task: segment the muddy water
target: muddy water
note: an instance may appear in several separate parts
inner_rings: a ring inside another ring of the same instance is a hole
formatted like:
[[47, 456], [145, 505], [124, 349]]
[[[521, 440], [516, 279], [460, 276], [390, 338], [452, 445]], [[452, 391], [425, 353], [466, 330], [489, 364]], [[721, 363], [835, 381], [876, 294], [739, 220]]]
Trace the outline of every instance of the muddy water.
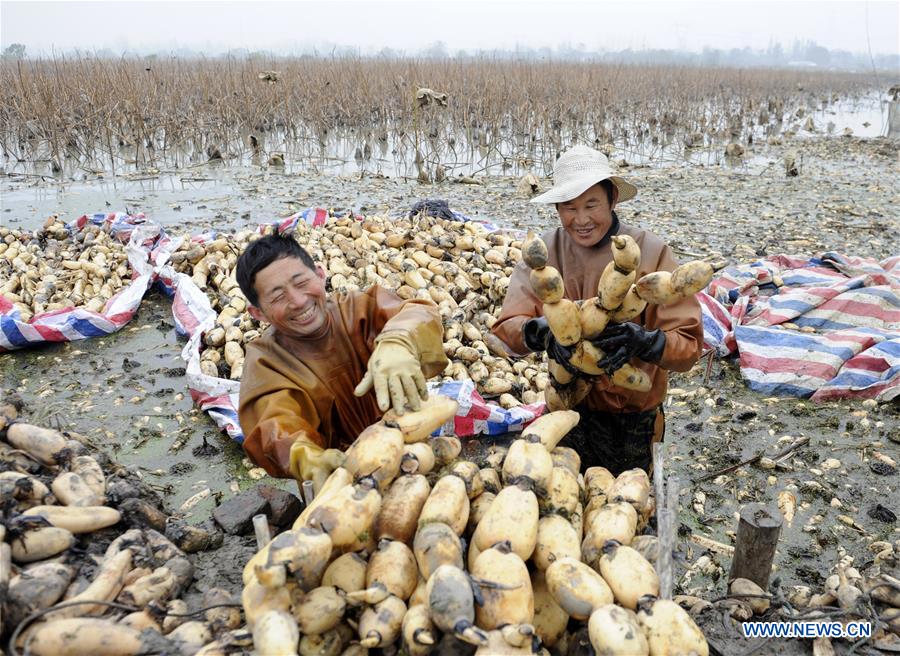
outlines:
[[[779, 492], [796, 486], [797, 515], [784, 529], [776, 560], [777, 576], [783, 585], [804, 584], [818, 590], [838, 559], [847, 553], [859, 567], [873, 558], [865, 547], [876, 539], [900, 540], [900, 525], [873, 511], [879, 504], [900, 515], [900, 474], [878, 474], [871, 466], [879, 453], [900, 462], [900, 410], [896, 404], [876, 406], [853, 401], [815, 405], [797, 399], [765, 398], [746, 389], [734, 363], [725, 361], [672, 377], [672, 393], [667, 403], [668, 469], [682, 480], [676, 572], [676, 591], [714, 598], [724, 593], [730, 557], [703, 549], [689, 539], [696, 534], [731, 545], [739, 506], [752, 501], [774, 502]], [[829, 249], [880, 259], [896, 253], [900, 237], [900, 180], [897, 175], [895, 141], [813, 137], [779, 147], [755, 146], [747, 159], [734, 166], [629, 167], [619, 171], [639, 186], [639, 196], [620, 208], [621, 219], [645, 225], [665, 238], [683, 258], [704, 257], [744, 263], [768, 253], [809, 254]], [[169, 509], [175, 513], [196, 494], [210, 493], [186, 511], [193, 522], [205, 519], [217, 496], [253, 484], [239, 448], [218, 432], [210, 420], [192, 406], [181, 370], [181, 342], [175, 334], [168, 301], [155, 292], [146, 299], [134, 321], [111, 337], [0, 355], [0, 387], [19, 390], [33, 420], [79, 431], [168, 494]], [[311, 175], [240, 166], [220, 166], [179, 174], [162, 174], [139, 180], [104, 179], [61, 183], [8, 177], [0, 183], [0, 224], [33, 229], [51, 212], [71, 220], [88, 211], [140, 210], [179, 233], [235, 229], [284, 216], [312, 205], [350, 208], [361, 213], [402, 212], [420, 197], [447, 198], [453, 208], [474, 217], [518, 227], [557, 225], [553, 209], [536, 206], [516, 194], [516, 177], [487, 177], [481, 185], [422, 185], [404, 178]], [[200, 556], [200, 578], [211, 584], [220, 576], [233, 588], [239, 585], [238, 569], [253, 541], [231, 539], [220, 552]], [[694, 480], [764, 451], [771, 456], [791, 440], [806, 436], [811, 440], [770, 471], [753, 465], [702, 483]], [[750, 646], [715, 615], [704, 628], [739, 653]], [[780, 160], [788, 149], [796, 150], [802, 164], [799, 178], [785, 178]], [[804, 653], [808, 647], [797, 641], [757, 653]], [[208, 456], [193, 455], [205, 438], [218, 452]], [[231, 562], [228, 575], [217, 575], [215, 566]], [[481, 445], [472, 444], [466, 452], [477, 454]]]
[[[0, 356], [0, 384], [4, 390], [15, 390], [27, 403], [26, 415], [32, 422], [80, 432], [119, 462], [138, 469], [147, 482], [165, 494], [170, 508], [176, 510], [193, 495], [209, 487], [210, 494], [191, 509], [199, 521], [208, 516], [216, 494], [230, 494], [229, 484], [237, 479], [243, 455], [237, 445], [218, 437], [206, 416], [194, 407], [184, 383], [184, 364], [180, 356], [181, 344], [175, 333], [168, 301], [157, 292], [150, 292], [133, 321], [120, 332], [105, 338], [53, 345]], [[202, 444], [205, 435], [215, 447], [215, 456], [196, 457], [191, 451]]]
[[255, 206], [250, 201], [244, 206], [239, 188], [231, 180], [234, 174], [230, 170], [226, 172], [211, 167], [201, 176], [191, 176], [179, 173], [137, 176], [134, 180], [123, 177], [95, 177], [89, 180], [69, 181], [56, 181], [29, 179], [4, 185], [0, 209], [0, 222], [11, 227], [34, 228], [49, 214], [57, 214], [67, 218], [86, 213], [117, 211], [143, 212], [154, 220], [164, 224], [194, 224], [203, 220], [225, 218], [225, 208], [214, 204], [229, 198], [228, 219], [233, 222], [252, 220], [253, 216], [241, 219], [255, 207], [258, 211], [266, 200], [261, 197]]
[[[437, 113], [415, 135], [400, 127], [334, 130], [324, 136], [312, 127], [300, 126], [289, 134], [279, 130], [254, 134], [260, 143], [257, 151], [249, 147], [249, 133], [232, 143], [218, 143], [222, 158], [217, 165], [260, 167], [273, 154], [283, 155], [286, 172], [336, 176], [384, 175], [394, 177], [418, 177], [417, 154], [423, 155], [423, 168], [433, 177], [439, 165], [447, 177], [487, 174], [520, 176], [529, 172], [548, 176], [562, 144], [582, 142], [609, 146], [610, 159], [634, 165], [664, 167], [679, 164], [717, 166], [726, 162], [723, 150], [726, 142], [762, 143], [771, 135], [791, 134], [802, 140], [822, 134], [840, 135], [848, 128], [856, 138], [875, 138], [887, 134], [887, 95], [874, 91], [824, 104], [814, 95], [799, 100], [781, 116], [774, 116], [763, 125], [748, 117], [738, 133], [731, 134], [726, 119], [709, 108], [697, 142], [683, 130], [668, 132], [645, 121], [589, 126], [562, 127], [554, 131], [515, 129], [511, 118], [497, 126], [456, 128]], [[29, 155], [30, 161], [8, 161], [0, 167], [0, 172], [41, 176], [56, 181], [90, 179], [98, 173], [153, 177], [161, 170], [178, 170], [191, 177], [196, 171], [205, 169], [210, 156], [204, 147], [182, 147], [163, 156], [138, 151], [131, 145], [121, 147], [113, 163], [108, 157], [91, 163], [71, 156], [62, 163], [62, 171], [52, 171], [49, 151]], [[172, 177], [176, 185], [183, 173]], [[620, 135], [610, 141], [608, 134]]]
[[[896, 174], [896, 144], [888, 140], [827, 139], [817, 138], [776, 146], [755, 146], [744, 159], [715, 166], [621, 167], [618, 172], [639, 186], [639, 196], [620, 207], [621, 218], [645, 225], [666, 239], [681, 257], [705, 256], [718, 261], [741, 262], [772, 253], [809, 254], [829, 250], [880, 258], [895, 254], [900, 232], [895, 208], [900, 197], [900, 180]], [[140, 211], [178, 233], [233, 229], [275, 220], [311, 206], [351, 209], [360, 214], [405, 212], [420, 198], [446, 198], [454, 209], [477, 219], [518, 228], [551, 226], [557, 223], [554, 208], [534, 204], [516, 193], [516, 178], [489, 176], [476, 185], [450, 183], [423, 185], [406, 178], [310, 175], [240, 166], [216, 166], [193, 174], [202, 181], [184, 182], [181, 175], [165, 174], [137, 181], [118, 179], [52, 183], [20, 178], [0, 179], [0, 224], [29, 229], [37, 228], [49, 214], [56, 213], [70, 221], [84, 213], [131, 210]], [[785, 178], [782, 160], [787, 152], [795, 152], [801, 176]]]

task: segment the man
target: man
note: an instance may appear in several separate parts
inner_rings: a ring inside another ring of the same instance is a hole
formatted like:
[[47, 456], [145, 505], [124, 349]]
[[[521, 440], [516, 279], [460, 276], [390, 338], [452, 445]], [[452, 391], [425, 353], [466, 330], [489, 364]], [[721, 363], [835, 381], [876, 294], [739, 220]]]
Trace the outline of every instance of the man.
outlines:
[[432, 301], [403, 299], [377, 285], [364, 292], [339, 292], [329, 296], [325, 290], [325, 272], [291, 236], [270, 235], [251, 243], [237, 261], [237, 280], [250, 305], [249, 312], [255, 319], [272, 324], [265, 334], [248, 345], [240, 392], [239, 417], [245, 436], [244, 447], [249, 457], [273, 476], [313, 481], [317, 488], [343, 460], [343, 451], [363, 429], [375, 422], [391, 407], [398, 413], [417, 408], [428, 397], [424, 380], [441, 372], [448, 362], [443, 351], [441, 317]]
[[[606, 355], [599, 365], [610, 374], [627, 362], [647, 372], [653, 384], [649, 392], [638, 392], [617, 387], [605, 375], [592, 380], [587, 397], [575, 408], [582, 415], [578, 426], [560, 443], [578, 450], [584, 468], [603, 465], [615, 474], [634, 467], [650, 470], [652, 442], [663, 439], [665, 423], [661, 404], [666, 394], [668, 371], [688, 371], [700, 357], [703, 334], [698, 301], [692, 297], [664, 306], [648, 305], [645, 311], [631, 322], [610, 325], [594, 342]], [[567, 299], [577, 300], [595, 297], [601, 272], [613, 258], [610, 242], [612, 235], [631, 235], [640, 246], [641, 256], [638, 277], [654, 271], [672, 270], [678, 265], [669, 247], [658, 237], [647, 230], [620, 222], [614, 210], [618, 203], [634, 197], [638, 190], [619, 176], [614, 176], [603, 153], [578, 145], [565, 152], [556, 162], [553, 188], [532, 200], [538, 203], [555, 203], [562, 225], [542, 235], [549, 252], [549, 264], [558, 269], [564, 280]], [[568, 365], [569, 350], [556, 342], [542, 315], [542, 304], [530, 288], [529, 269], [521, 261], [514, 271], [500, 315], [492, 330], [516, 356], [542, 350], [559, 363]]]

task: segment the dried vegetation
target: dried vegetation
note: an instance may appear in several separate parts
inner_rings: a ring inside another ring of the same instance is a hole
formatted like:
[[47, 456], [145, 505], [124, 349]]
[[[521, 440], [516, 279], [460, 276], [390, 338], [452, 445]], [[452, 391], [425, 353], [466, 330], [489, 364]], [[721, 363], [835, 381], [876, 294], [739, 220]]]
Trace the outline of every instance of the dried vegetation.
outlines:
[[573, 141], [630, 148], [661, 156], [666, 145], [688, 148], [776, 136], [809, 113], [843, 98], [858, 97], [871, 85], [864, 76], [831, 72], [717, 69], [589, 63], [479, 60], [296, 59], [278, 60], [245, 59], [197, 60], [63, 58], [1, 63], [0, 148], [14, 162], [47, 162], [57, 172], [72, 163], [86, 170], [180, 166], [211, 160], [258, 156], [259, 162], [317, 164], [332, 156], [338, 143], [361, 163], [375, 157], [401, 162], [428, 179], [439, 178], [472, 161], [505, 169], [534, 166], [549, 170], [558, 151]]

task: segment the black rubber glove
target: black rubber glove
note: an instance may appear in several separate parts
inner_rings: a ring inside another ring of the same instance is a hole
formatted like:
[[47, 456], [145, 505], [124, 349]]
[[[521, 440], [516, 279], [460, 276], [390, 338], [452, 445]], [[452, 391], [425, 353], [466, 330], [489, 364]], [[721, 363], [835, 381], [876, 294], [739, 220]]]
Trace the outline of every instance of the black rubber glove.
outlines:
[[548, 356], [570, 373], [577, 376], [582, 373], [569, 362], [573, 352], [568, 348], [558, 343], [549, 327], [547, 320], [543, 317], [537, 317], [526, 321], [523, 325], [523, 340], [527, 348], [533, 351], [546, 351]]
[[610, 325], [592, 342], [607, 355], [597, 365], [606, 370], [608, 374], [612, 374], [632, 358], [636, 357], [648, 363], [658, 363], [663, 354], [666, 342], [665, 333], [661, 330], [647, 330], [638, 324], [629, 322]]

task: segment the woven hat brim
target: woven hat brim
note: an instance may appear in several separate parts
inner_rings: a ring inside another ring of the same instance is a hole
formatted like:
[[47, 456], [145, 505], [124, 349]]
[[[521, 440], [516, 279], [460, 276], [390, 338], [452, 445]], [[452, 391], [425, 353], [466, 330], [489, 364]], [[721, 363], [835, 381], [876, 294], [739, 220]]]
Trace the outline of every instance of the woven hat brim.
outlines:
[[530, 202], [547, 204], [565, 202], [575, 199], [592, 186], [600, 182], [604, 179], [610, 179], [616, 186], [619, 192], [618, 199], [619, 203], [632, 199], [637, 195], [637, 188], [619, 176], [610, 176], [599, 180], [593, 177], [585, 177], [572, 180], [562, 185], [556, 185], [547, 191], [533, 198]]

